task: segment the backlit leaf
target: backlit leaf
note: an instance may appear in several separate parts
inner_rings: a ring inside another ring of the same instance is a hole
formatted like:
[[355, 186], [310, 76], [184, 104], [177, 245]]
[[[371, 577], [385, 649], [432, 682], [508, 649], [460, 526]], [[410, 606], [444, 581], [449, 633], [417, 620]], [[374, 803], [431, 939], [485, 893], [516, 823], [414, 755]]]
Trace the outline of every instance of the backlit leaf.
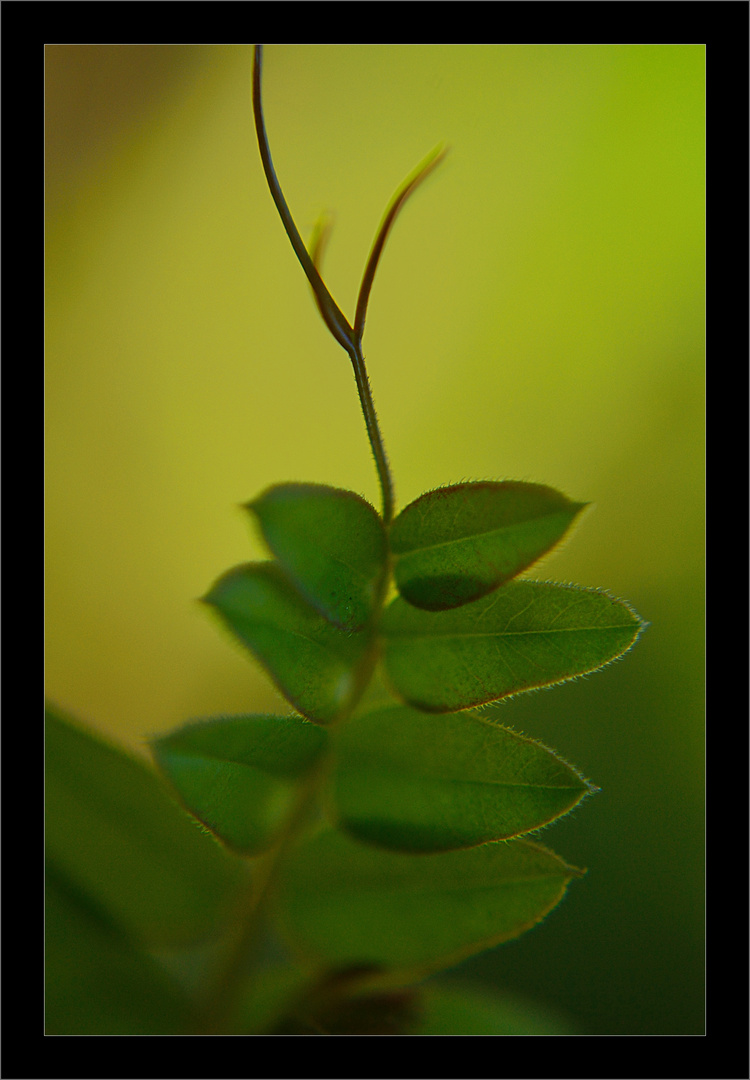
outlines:
[[484, 596], [528, 567], [557, 544], [585, 504], [576, 503], [550, 487], [531, 483], [482, 481], [444, 487], [426, 493], [406, 507], [394, 520], [391, 531], [391, 544], [395, 559], [395, 579], [401, 595], [413, 605], [428, 610], [442, 610], [456, 607]]
[[552, 684], [596, 670], [627, 651], [645, 626], [631, 607], [601, 591], [551, 583], [516, 581], [477, 601], [448, 612], [425, 612], [397, 597], [385, 611], [381, 627], [385, 640], [385, 668], [395, 690], [409, 703], [425, 710], [439, 712], [454, 711], [489, 702], [518, 692]]
[[490, 843], [468, 849], [416, 857], [360, 844], [336, 831], [325, 831], [304, 842], [293, 854], [283, 876], [279, 901], [280, 926], [291, 944], [308, 959], [333, 965], [361, 964], [401, 969], [416, 977], [453, 965], [470, 954], [516, 937], [540, 921], [561, 900], [570, 879], [583, 873], [541, 846], [522, 839]]
[[369, 637], [365, 631], [350, 633], [335, 627], [308, 603], [274, 563], [253, 563], [234, 568], [220, 578], [205, 598], [244, 645], [248, 647], [268, 671], [279, 689], [299, 712], [310, 719], [323, 723], [330, 722], [346, 707], [356, 687], [355, 669], [367, 650]]
[[382, 585], [387, 559], [387, 542], [382, 520], [371, 505], [355, 493], [323, 485], [290, 483], [273, 486], [247, 506], [257, 517], [265, 541], [289, 577], [310, 603], [338, 626], [351, 630], [361, 629], [370, 618]]
[[333, 790], [334, 813], [339, 825], [361, 840], [395, 850], [418, 852], [451, 850], [518, 835], [548, 823], [575, 806], [592, 788], [576, 771], [542, 745], [470, 713], [431, 715], [398, 705], [349, 720], [338, 735]]
[[158, 764], [174, 786], [187, 809], [232, 848], [246, 855], [257, 854], [271, 846], [286, 821], [295, 799], [296, 782], [313, 767], [325, 749], [327, 738], [324, 730], [296, 716], [247, 715], [213, 719], [190, 724], [154, 741], [151, 745]]

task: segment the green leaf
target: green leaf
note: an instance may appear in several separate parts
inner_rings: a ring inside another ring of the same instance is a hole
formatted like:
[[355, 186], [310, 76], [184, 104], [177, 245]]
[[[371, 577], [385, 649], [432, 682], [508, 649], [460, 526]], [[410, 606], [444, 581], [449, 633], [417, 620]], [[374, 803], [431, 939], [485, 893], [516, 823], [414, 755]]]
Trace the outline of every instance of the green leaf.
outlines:
[[297, 967], [280, 963], [275, 957], [272, 962], [259, 964], [250, 971], [237, 997], [236, 1005], [232, 1010], [229, 1033], [241, 1035], [273, 1035], [279, 1033], [277, 1029], [285, 1024], [290, 1012], [294, 1011], [297, 1002], [305, 997], [311, 982], [308, 974]]
[[572, 1028], [567, 1019], [532, 1001], [507, 994], [498, 995], [484, 987], [446, 984], [428, 984], [423, 988], [421, 1021], [415, 1035], [497, 1035], [510, 1036], [573, 1035], [581, 1033]]
[[598, 590], [551, 583], [516, 581], [479, 600], [449, 612], [424, 612], [396, 597], [384, 614], [381, 627], [385, 640], [385, 669], [396, 691], [407, 702], [427, 711], [442, 712], [461, 710], [530, 689], [553, 684], [594, 671], [628, 651], [645, 625], [628, 605]]
[[188, 1033], [189, 1008], [185, 997], [154, 959], [138, 949], [134, 943], [83, 897], [53, 867], [48, 867], [46, 876], [45, 929], [45, 1035], [176, 1035]]
[[514, 836], [543, 826], [568, 811], [594, 789], [572, 768], [542, 745], [472, 714], [429, 715], [410, 708], [396, 706], [351, 719], [342, 729], [337, 740], [337, 760], [333, 781], [333, 811], [338, 824], [360, 840], [395, 850], [418, 852], [447, 851]]
[[326, 748], [327, 736], [323, 729], [296, 716], [249, 715], [214, 719], [190, 724], [152, 742], [152, 748], [159, 766], [174, 786], [188, 810], [233, 849], [245, 855], [259, 854], [273, 844], [288, 817], [295, 800], [297, 781], [312, 769]]
[[271, 487], [258, 498], [246, 505], [257, 517], [265, 541], [289, 577], [309, 602], [323, 615], [338, 626], [350, 630], [361, 629], [370, 619], [381, 589], [387, 565], [387, 542], [382, 520], [371, 505], [355, 493], [323, 485], [290, 483]]
[[155, 945], [181, 945], [209, 937], [217, 931], [248, 879], [245, 865], [227, 853], [177, 806], [152, 768], [66, 721], [52, 709], [46, 713], [46, 848], [48, 861], [85, 897], [135, 940]]
[[293, 946], [308, 960], [333, 965], [371, 965], [398, 969], [411, 980], [455, 964], [469, 955], [516, 937], [539, 922], [560, 901], [571, 878], [583, 873], [541, 846], [522, 839], [485, 844], [471, 849], [415, 857], [360, 844], [336, 831], [324, 831], [303, 843], [291, 856], [281, 883], [278, 914], [282, 931]]
[[205, 602], [214, 607], [224, 622], [265, 667], [280, 690], [297, 710], [309, 719], [323, 723], [333, 721], [348, 704], [357, 687], [356, 669], [366, 653], [370, 639], [365, 631], [350, 633], [333, 626], [303, 598], [275, 563], [255, 563], [236, 567], [220, 578], [205, 598]]
[[396, 518], [391, 528], [391, 545], [395, 560], [395, 579], [401, 595], [412, 605], [432, 611], [454, 608], [484, 596], [528, 567], [559, 542], [585, 504], [576, 503], [552, 488], [532, 483], [483, 481], [448, 486], [426, 493], [406, 507]]

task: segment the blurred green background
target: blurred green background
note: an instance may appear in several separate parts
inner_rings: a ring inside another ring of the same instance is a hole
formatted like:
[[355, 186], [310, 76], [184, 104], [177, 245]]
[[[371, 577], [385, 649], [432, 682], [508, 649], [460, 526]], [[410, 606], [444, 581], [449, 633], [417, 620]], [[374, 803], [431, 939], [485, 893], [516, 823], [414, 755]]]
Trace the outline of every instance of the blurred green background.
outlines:
[[[540, 839], [589, 872], [540, 929], [464, 965], [461, 972], [565, 1013], [582, 1034], [698, 1034], [703, 1032], [704, 255], [704, 48], [703, 44], [268, 45], [264, 73], [266, 120], [279, 178], [303, 236], [325, 209], [336, 213], [324, 271], [330, 289], [350, 319], [369, 246], [391, 193], [430, 148], [445, 139], [452, 151], [397, 222], [376, 279], [363, 344], [401, 508], [427, 488], [466, 479], [511, 478], [544, 482], [592, 504], [570, 542], [531, 575], [600, 586], [629, 600], [652, 626], [625, 660], [588, 679], [502, 704], [502, 721], [555, 747], [603, 790]], [[234, 648], [195, 602], [224, 569], [265, 554], [239, 505], [275, 481], [315, 481], [352, 488], [379, 505], [378, 488], [348, 360], [325, 330], [267, 191], [255, 144], [250, 105], [251, 45], [47, 45], [46, 570], [47, 693], [58, 705], [140, 751], [149, 735], [206, 714], [286, 709], [260, 669]]]

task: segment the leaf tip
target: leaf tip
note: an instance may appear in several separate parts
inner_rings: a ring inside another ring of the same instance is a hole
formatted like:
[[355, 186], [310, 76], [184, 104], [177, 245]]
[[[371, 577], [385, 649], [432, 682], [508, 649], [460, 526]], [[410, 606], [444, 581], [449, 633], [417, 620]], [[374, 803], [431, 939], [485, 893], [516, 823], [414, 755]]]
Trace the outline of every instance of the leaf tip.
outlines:
[[196, 598], [195, 602], [203, 608], [207, 608], [214, 611], [218, 608], [217, 600], [214, 594], [214, 586], [204, 595]]

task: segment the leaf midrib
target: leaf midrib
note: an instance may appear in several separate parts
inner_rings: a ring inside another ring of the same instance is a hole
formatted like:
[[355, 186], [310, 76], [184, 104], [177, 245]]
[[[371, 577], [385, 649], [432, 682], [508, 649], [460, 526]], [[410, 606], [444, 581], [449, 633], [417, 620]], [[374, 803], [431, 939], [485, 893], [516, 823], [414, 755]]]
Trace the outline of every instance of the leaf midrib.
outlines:
[[563, 509], [554, 512], [530, 516], [507, 525], [492, 527], [484, 530], [480, 529], [452, 539], [428, 544], [419, 545], [400, 551], [392, 547], [393, 554], [399, 558], [418, 553], [433, 551], [440, 548], [445, 548], [468, 541], [475, 537], [486, 537], [494, 534], [498, 535], [529, 523], [539, 521], [566, 513]]
[[423, 780], [470, 786], [509, 788], [527, 788], [535, 791], [538, 790], [560, 792], [571, 791], [579, 791], [584, 794], [592, 790], [581, 780], [578, 785], [571, 782], [560, 784], [496, 780], [491, 778], [485, 779], [479, 779], [454, 777], [435, 774], [409, 772], [405, 770], [394, 770], [390, 761], [387, 768], [351, 770], [368, 776], [372, 773], [385, 774], [392, 779], [399, 777], [408, 781], [417, 782]]
[[440, 637], [445, 639], [452, 638], [472, 637], [501, 638], [517, 636], [545, 636], [555, 634], [587, 632], [605, 630], [636, 630], [629, 624], [609, 624], [578, 627], [547, 629], [478, 632], [474, 631], [458, 631], [442, 632], [438, 630], [433, 632], [429, 631], [385, 631], [383, 635], [387, 640], [398, 637], [413, 638], [429, 638]]

